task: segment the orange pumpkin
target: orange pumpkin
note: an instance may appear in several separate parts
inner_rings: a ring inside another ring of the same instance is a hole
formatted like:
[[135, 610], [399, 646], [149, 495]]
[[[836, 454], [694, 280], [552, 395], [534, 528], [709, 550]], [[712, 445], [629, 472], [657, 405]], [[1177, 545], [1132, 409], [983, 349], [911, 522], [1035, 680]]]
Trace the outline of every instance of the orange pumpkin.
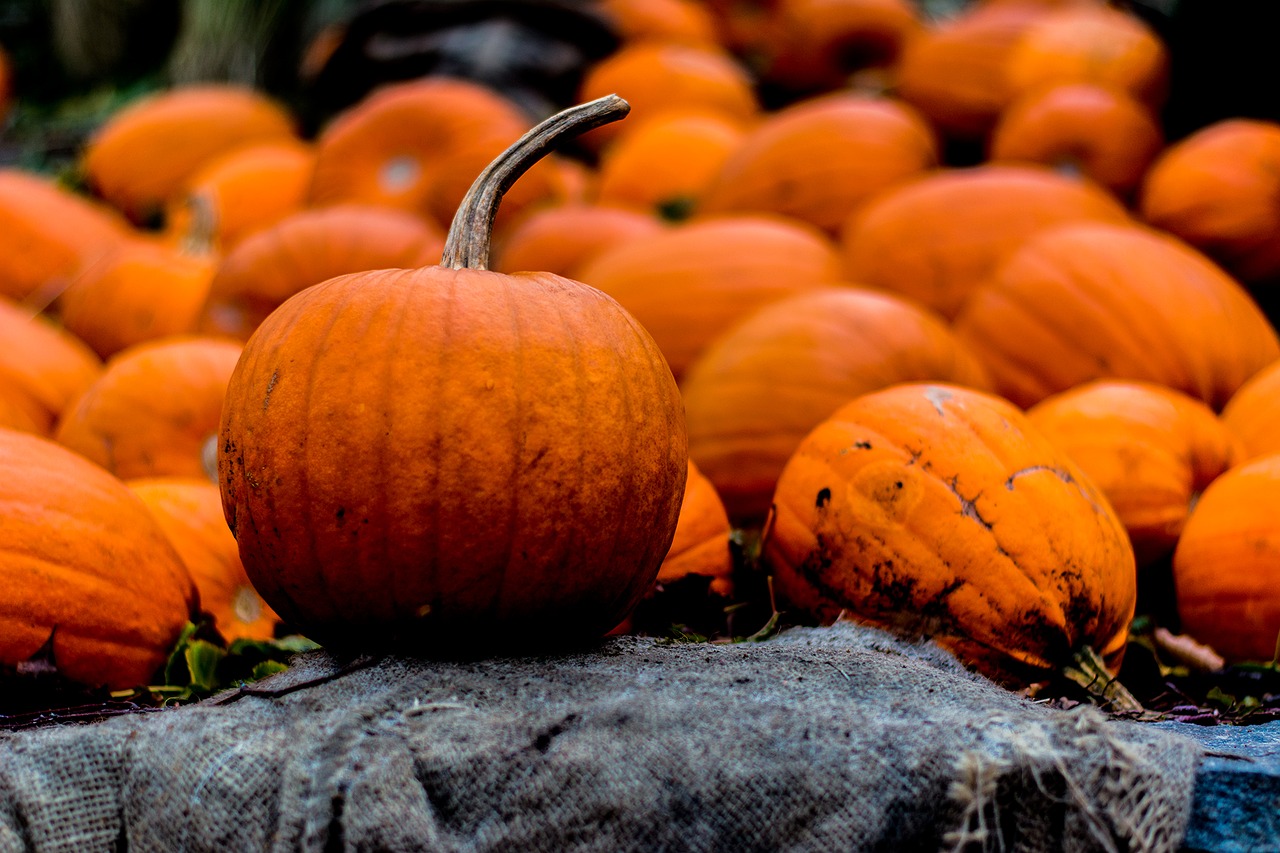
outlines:
[[72, 401], [93, 383], [102, 372], [102, 362], [94, 352], [79, 339], [44, 316], [35, 314], [0, 296], [0, 358], [0, 385], [8, 389], [12, 404], [21, 408], [40, 433], [51, 433], [55, 422]]
[[80, 270], [59, 298], [57, 307], [62, 323], [104, 358], [136, 344], [169, 336], [190, 333], [196, 329], [201, 309], [207, 298], [216, 265], [215, 256], [149, 239], [135, 239], [121, 245]]
[[598, 5], [624, 42], [659, 41], [705, 46], [719, 47], [715, 21], [705, 6], [697, 0], [598, 0]]
[[301, 209], [306, 202], [314, 163], [314, 153], [310, 145], [296, 140], [245, 145], [213, 159], [194, 174], [180, 193], [168, 204], [165, 219], [166, 232], [177, 242], [206, 243], [219, 252], [231, 249], [247, 236]]
[[40, 420], [36, 414], [32, 412], [30, 402], [26, 394], [15, 386], [4, 384], [8, 380], [0, 379], [0, 427], [39, 434], [47, 434], [48, 424]]
[[1187, 519], [1200, 494], [1215, 478], [1243, 459], [1243, 447], [1222, 421], [1203, 402], [1163, 386], [1133, 381], [1097, 380], [1048, 397], [1026, 412], [1032, 424], [1072, 458], [1106, 496], [1129, 534], [1140, 568], [1171, 554]]
[[484, 171], [456, 218], [440, 265], [412, 270], [371, 271], [342, 276], [303, 291], [269, 315], [247, 344], [227, 390], [218, 461], [224, 508], [248, 575], [265, 600], [289, 623], [325, 644], [365, 648], [397, 643], [424, 644], [438, 653], [595, 637], [615, 626], [649, 588], [674, 536], [687, 470], [687, 444], [678, 389], [652, 337], [614, 301], [593, 288], [545, 272], [506, 274], [486, 270], [492, 218], [502, 191], [555, 141], [625, 112], [625, 102], [612, 97], [551, 117]]
[[1026, 408], [1047, 396], [1095, 378], [1142, 379], [1180, 390], [1219, 410], [1244, 381], [1280, 356], [1278, 334], [1242, 287], [1201, 254], [1168, 235], [1134, 225], [1087, 223], [1060, 226], [1034, 235], [998, 269], [990, 281], [973, 292], [955, 322], [956, 331], [988, 368], [997, 392]]
[[264, 318], [290, 296], [310, 286], [339, 275], [373, 269], [418, 267], [437, 262], [444, 243], [444, 233], [432, 221], [406, 212], [363, 205], [338, 205], [300, 211], [248, 237], [219, 260], [197, 323], [198, 331], [247, 340]]
[[185, 566], [144, 504], [117, 478], [72, 452], [38, 436], [0, 428], [0, 504], [7, 508], [0, 538], [0, 583], [8, 591], [0, 601], [0, 663], [11, 667], [30, 659], [50, 643], [53, 662], [60, 674], [82, 684], [122, 690], [147, 684], [163, 663], [197, 605], [196, 589]]
[[758, 125], [730, 155], [704, 195], [699, 210], [708, 214], [731, 212], [771, 212], [803, 220], [834, 234], [856, 209], [876, 193], [936, 166], [938, 152], [932, 130], [914, 110], [900, 102], [841, 92], [808, 99], [776, 111]]
[[[585, 101], [613, 93], [619, 93], [633, 105], [632, 122], [637, 124], [668, 110], [697, 108], [722, 114], [731, 120], [748, 123], [759, 117], [761, 108], [756, 97], [752, 78], [733, 56], [719, 48], [657, 41], [645, 41], [625, 45], [587, 70], [579, 87], [579, 99]], [[582, 142], [593, 149], [600, 150], [622, 132], [619, 126], [605, 125], [583, 136]]]
[[224, 339], [190, 336], [150, 342], [131, 347], [110, 360], [101, 376], [68, 408], [55, 433], [57, 441], [124, 479], [169, 475], [211, 478], [211, 446], [216, 440], [223, 399], [229, 378], [241, 351], [239, 343]]
[[1280, 453], [1280, 429], [1276, 429], [1280, 421], [1280, 361], [1275, 361], [1262, 368], [1238, 388], [1223, 408], [1221, 417], [1225, 424], [1243, 443], [1246, 458], [1250, 459], [1273, 453]]
[[694, 212], [707, 189], [727, 160], [742, 143], [746, 132], [740, 123], [713, 111], [697, 110], [685, 112], [672, 110], [624, 131], [600, 156], [596, 195], [597, 203], [636, 207], [655, 211], [672, 220], [682, 219]]
[[709, 592], [727, 598], [733, 595], [733, 561], [730, 546], [731, 527], [725, 508], [713, 484], [702, 474], [694, 463], [689, 461], [685, 491], [673, 540], [667, 554], [661, 563], [655, 583], [659, 585], [672, 583], [690, 576], [702, 576], [710, 578]]
[[1144, 105], [1123, 91], [1088, 83], [1058, 85], [1033, 91], [1011, 103], [1002, 113], [992, 133], [989, 148], [990, 162], [1039, 163], [1069, 174], [1079, 173], [1127, 200], [1134, 193], [1150, 165], [1164, 145], [1163, 132], [1154, 114]]
[[15, 300], [31, 300], [39, 309], [51, 302], [78, 270], [128, 239], [131, 231], [127, 223], [109, 208], [77, 195], [40, 176], [11, 168], [0, 168], [0, 295]]
[[781, 217], [743, 215], [694, 220], [606, 250], [580, 269], [582, 281], [614, 297], [652, 334], [678, 379], [717, 336], [759, 307], [792, 295], [831, 285], [841, 280], [839, 260], [833, 243], [810, 225]]
[[847, 221], [841, 232], [841, 248], [848, 279], [912, 298], [950, 318], [956, 316], [969, 294], [989, 277], [1001, 261], [1034, 233], [1054, 225], [1077, 221], [1129, 222], [1129, 214], [1115, 198], [1094, 185], [1069, 179], [1040, 167], [988, 165], [936, 172], [880, 195]]
[[178, 194], [186, 181], [202, 166], [216, 156], [246, 143], [295, 139], [294, 119], [282, 105], [250, 88], [211, 83], [174, 89], [142, 97], [112, 115], [86, 143], [81, 164], [87, 182], [99, 195], [135, 222], [144, 222], [158, 213]]
[[1280, 518], [1275, 509], [1280, 502], [1280, 454], [1259, 457], [1224, 473], [1205, 490], [1188, 520], [1173, 556], [1173, 571], [1181, 630], [1211, 647], [1229, 661], [1273, 662], [1280, 639]]
[[[316, 160], [310, 192], [311, 203], [318, 206], [349, 203], [390, 207], [427, 217], [442, 226], [449, 222], [468, 188], [469, 179], [531, 124], [515, 103], [480, 83], [444, 77], [429, 77], [384, 85], [334, 118], [316, 139]], [[534, 203], [564, 197], [570, 190], [551, 160], [541, 163], [512, 188], [498, 223], [510, 220], [522, 209]]]
[[538, 270], [580, 280], [579, 270], [598, 255], [614, 246], [645, 238], [665, 230], [665, 224], [653, 213], [637, 209], [590, 204], [567, 204], [541, 208], [531, 212], [512, 226], [494, 253], [493, 269], [503, 272]]
[[1125, 532], [1103, 495], [1067, 456], [1039, 434], [1018, 409], [1000, 397], [956, 386], [905, 383], [853, 399], [807, 436], [781, 475], [763, 545], [782, 609], [825, 622], [842, 615], [909, 635], [930, 637], [985, 674], [1010, 685], [1039, 681], [1066, 666], [1081, 646], [1091, 646], [1114, 671], [1122, 659], [1136, 599], [1136, 562]]
[[161, 477], [130, 480], [127, 484], [149, 509], [188, 569], [198, 590], [201, 609], [213, 618], [214, 628], [229, 642], [243, 638], [258, 640], [272, 640], [278, 619], [250, 584], [238, 554], [237, 544], [224, 519], [218, 486], [207, 478]]
[[1189, 242], [1219, 262], [1245, 282], [1266, 281], [1280, 275], [1280, 205], [1275, 204], [1280, 191], [1280, 123], [1251, 119], [1231, 119], [1212, 124], [1168, 147], [1152, 165], [1141, 191], [1138, 207], [1144, 220]]
[[989, 384], [983, 368], [940, 318], [905, 299], [858, 288], [843, 287], [796, 295], [764, 306], [717, 338], [683, 377], [681, 385], [689, 431], [690, 455], [719, 492], [732, 519], [741, 526], [759, 524], [767, 513], [781, 470], [806, 434], [848, 400], [860, 394], [903, 381], [936, 380], [984, 388]]

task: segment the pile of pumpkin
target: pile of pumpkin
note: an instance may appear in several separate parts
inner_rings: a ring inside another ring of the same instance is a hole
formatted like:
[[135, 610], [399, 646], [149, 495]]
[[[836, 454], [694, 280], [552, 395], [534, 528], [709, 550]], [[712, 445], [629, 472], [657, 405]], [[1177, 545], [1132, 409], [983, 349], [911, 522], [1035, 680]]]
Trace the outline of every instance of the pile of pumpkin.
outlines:
[[[1280, 277], [1280, 126], [1241, 118], [1166, 145], [1157, 116], [1168, 85], [1168, 55], [1143, 22], [1100, 1], [986, 0], [947, 20], [929, 21], [908, 0], [599, 0], [624, 37], [621, 48], [586, 72], [579, 100], [621, 94], [632, 114], [574, 119], [578, 156], [527, 151], [468, 196], [472, 181], [533, 123], [498, 92], [439, 76], [383, 86], [303, 140], [286, 108], [259, 93], [214, 84], [150, 95], [113, 114], [84, 147], [77, 190], [11, 167], [0, 173], [0, 424], [0, 664], [16, 669], [40, 654], [72, 681], [124, 688], [146, 683], [198, 609], [224, 638], [271, 636], [283, 623], [327, 644], [360, 648], [410, 643], [450, 655], [495, 643], [502, 651], [625, 630], [636, 606], [691, 576], [722, 611], [742, 604], [745, 565], [771, 578], [775, 605], [792, 623], [855, 619], [939, 641], [979, 670], [1012, 686], [1044, 680], [1087, 646], [1118, 668], [1142, 583], [1170, 582], [1151, 568], [1171, 561], [1180, 629], [1230, 661], [1273, 660], [1280, 620], [1280, 340], [1254, 296]], [[949, 163], [955, 145], [984, 146], [981, 164]], [[794, 93], [780, 105], [762, 106], [761, 85]], [[744, 562], [740, 543], [759, 542], [758, 559]]]

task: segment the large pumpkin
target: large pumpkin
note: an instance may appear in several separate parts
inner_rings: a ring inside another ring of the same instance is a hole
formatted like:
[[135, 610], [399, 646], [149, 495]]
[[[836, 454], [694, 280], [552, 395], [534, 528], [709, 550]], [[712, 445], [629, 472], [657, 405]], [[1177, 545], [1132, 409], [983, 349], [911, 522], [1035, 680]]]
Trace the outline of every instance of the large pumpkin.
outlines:
[[1136, 598], [1136, 563], [1126, 533], [1106, 499], [1079, 468], [1035, 429], [1015, 406], [992, 395], [955, 386], [906, 383], [855, 398], [813, 430], [799, 447], [780, 478], [764, 543], [782, 609], [828, 622], [841, 614], [911, 635], [931, 637], [986, 674], [1009, 684], [1038, 680], [1067, 665], [1082, 646], [1089, 646], [1113, 669], [1121, 662]]
[[165, 659], [196, 606], [196, 590], [188, 571], [145, 505], [116, 477], [50, 440], [0, 428], [0, 505], [5, 507], [0, 533], [0, 614], [0, 664], [12, 667], [45, 650], [62, 676], [87, 685], [122, 689], [145, 685]]
[[502, 191], [555, 137], [617, 116], [626, 102], [608, 98], [549, 118], [485, 171], [460, 209], [440, 266], [350, 274], [308, 288], [279, 307], [249, 339], [226, 394], [218, 462], [224, 509], [250, 578], [263, 597], [286, 621], [328, 645], [362, 647], [401, 642], [455, 654], [489, 642], [515, 646], [599, 636], [617, 624], [649, 588], [674, 536], [687, 470], [687, 443], [678, 388], [652, 337], [613, 300], [593, 288], [547, 273], [502, 274], [487, 270], [489, 226]]

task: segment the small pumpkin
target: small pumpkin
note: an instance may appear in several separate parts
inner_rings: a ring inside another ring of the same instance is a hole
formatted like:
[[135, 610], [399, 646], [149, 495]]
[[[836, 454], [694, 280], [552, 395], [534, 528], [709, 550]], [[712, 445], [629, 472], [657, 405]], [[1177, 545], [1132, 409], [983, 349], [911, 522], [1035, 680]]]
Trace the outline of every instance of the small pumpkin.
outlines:
[[12, 404], [22, 409], [41, 434], [48, 434], [67, 407], [96, 380], [103, 370], [102, 361], [84, 342], [45, 316], [23, 308], [7, 299], [0, 297], [0, 356], [0, 384], [9, 390]]
[[1114, 672], [1121, 662], [1136, 601], [1136, 564], [1125, 530], [1103, 495], [1074, 462], [1039, 433], [1013, 404], [993, 395], [957, 386], [906, 383], [863, 395], [848, 403], [808, 434], [781, 474], [762, 550], [773, 571], [780, 605], [790, 614], [829, 623], [841, 615], [916, 637], [928, 636], [989, 677], [1012, 686], [1036, 682], [1064, 668], [1084, 645], [1093, 649]]
[[663, 232], [665, 225], [655, 214], [645, 210], [596, 204], [581, 203], [549, 206], [536, 209], [513, 224], [494, 251], [493, 268], [503, 273], [537, 269], [581, 281], [580, 270], [598, 255], [615, 246]]
[[1153, 164], [1142, 187], [1138, 205], [1142, 218], [1156, 227], [1168, 231], [1208, 254], [1245, 282], [1269, 281], [1280, 275], [1280, 208], [1275, 201], [1280, 192], [1280, 122], [1242, 118], [1218, 121], [1169, 146]]
[[1230, 662], [1273, 662], [1280, 642], [1280, 518], [1274, 510], [1280, 501], [1280, 455], [1268, 454], [1236, 467], [1220, 476], [1202, 494], [1181, 535], [1173, 559], [1173, 573], [1181, 630], [1210, 646]]
[[146, 685], [163, 663], [197, 606], [197, 592], [188, 571], [146, 506], [117, 478], [87, 460], [45, 438], [0, 428], [0, 505], [5, 506], [5, 522], [0, 532], [0, 583], [7, 592], [0, 600], [0, 664], [13, 668], [47, 649], [59, 674], [84, 685], [123, 689]]
[[699, 208], [701, 213], [766, 212], [798, 218], [834, 235], [858, 207], [877, 193], [935, 167], [938, 159], [937, 141], [930, 127], [914, 109], [898, 101], [842, 92], [805, 99], [772, 113], [750, 132], [728, 158], [706, 190]]
[[1109, 500], [1130, 537], [1140, 569], [1170, 555], [1199, 496], [1214, 479], [1243, 459], [1243, 446], [1207, 404], [1178, 391], [1150, 383], [1114, 380], [1096, 380], [1048, 397], [1027, 411], [1030, 422], [1078, 464]]
[[248, 237], [218, 260], [197, 324], [197, 331], [247, 340], [264, 318], [289, 297], [310, 286], [340, 275], [372, 269], [419, 267], [437, 262], [444, 244], [444, 232], [432, 220], [402, 211], [366, 205], [344, 204], [299, 211]]
[[229, 84], [209, 83], [179, 87], [141, 97], [112, 115], [88, 140], [80, 163], [87, 183], [94, 191], [136, 223], [143, 223], [160, 213], [195, 172], [214, 157], [246, 143], [296, 139], [294, 117], [279, 102], [248, 88]]
[[228, 643], [238, 639], [269, 640], [273, 638], [278, 618], [251, 586], [239, 557], [236, 541], [224, 520], [218, 486], [208, 478], [156, 477], [130, 480], [126, 483], [149, 509], [188, 569], [197, 587], [201, 609], [212, 617], [214, 627]]
[[142, 343], [121, 352], [111, 359], [99, 377], [68, 407], [55, 432], [55, 440], [124, 479], [169, 475], [212, 478], [210, 449], [216, 440], [226, 387], [242, 349], [237, 341], [201, 336], [187, 336]]
[[1121, 90], [1089, 83], [1062, 84], [1031, 92], [1011, 102], [1001, 115], [991, 134], [988, 159], [992, 162], [1039, 163], [1069, 174], [1080, 174], [1127, 200], [1132, 196], [1164, 144], [1164, 135], [1156, 117], [1148, 107]]
[[445, 654], [468, 653], [481, 645], [509, 648], [598, 637], [617, 624], [649, 588], [674, 535], [687, 472], [687, 443], [678, 389], [652, 337], [613, 300], [594, 288], [544, 272], [502, 274], [486, 269], [492, 219], [501, 194], [551, 144], [625, 112], [625, 102], [615, 96], [558, 114], [536, 127], [482, 173], [456, 216], [440, 265], [416, 269], [371, 271], [340, 276], [296, 294], [270, 315], [248, 341], [227, 390], [217, 459], [224, 511], [251, 581], [282, 619], [327, 645], [360, 648], [406, 644]]
[[785, 298], [762, 307], [717, 338], [683, 376], [681, 386], [689, 432], [691, 457], [715, 486], [734, 522], [742, 526], [760, 525], [767, 513], [781, 471], [806, 434], [852, 397], [900, 382], [934, 380], [988, 389], [985, 370], [940, 317], [903, 298], [854, 287], [835, 287]]
[[1243, 442], [1245, 457], [1249, 459], [1280, 452], [1280, 430], [1276, 429], [1280, 421], [1280, 361], [1274, 361], [1262, 368], [1240, 386], [1227, 402], [1221, 413], [1222, 422]]
[[954, 322], [955, 330], [988, 369], [997, 392], [1026, 408], [1047, 396], [1093, 379], [1110, 378], [1150, 381], [1181, 391], [1219, 411], [1241, 384], [1280, 355], [1280, 338], [1244, 288], [1199, 252], [1170, 236], [1141, 226], [1088, 222], [1056, 226], [1032, 236], [996, 270], [991, 279], [972, 293]]
[[714, 486], [690, 459], [688, 466], [686, 486], [675, 534], [670, 547], [659, 568], [655, 583], [659, 585], [671, 583], [690, 576], [710, 577], [709, 593], [727, 598], [733, 595], [733, 561], [730, 545], [731, 526], [723, 504]]
[[653, 235], [609, 248], [580, 269], [581, 280], [617, 299], [654, 337], [678, 379], [712, 341], [754, 310], [774, 301], [842, 281], [839, 258], [832, 240], [807, 223], [779, 216], [755, 215], [728, 215], [687, 221]]
[[1130, 222], [1131, 217], [1119, 201], [1096, 185], [1062, 176], [1044, 167], [986, 164], [973, 168], [939, 170], [880, 194], [843, 224], [839, 240], [848, 280], [909, 297], [953, 319], [971, 292], [992, 274], [1001, 261], [1033, 234], [1048, 227], [1075, 221]]
[[714, 18], [705, 6], [697, 0], [599, 0], [597, 5], [613, 25], [620, 38], [625, 42], [658, 41], [703, 46], [720, 47]]

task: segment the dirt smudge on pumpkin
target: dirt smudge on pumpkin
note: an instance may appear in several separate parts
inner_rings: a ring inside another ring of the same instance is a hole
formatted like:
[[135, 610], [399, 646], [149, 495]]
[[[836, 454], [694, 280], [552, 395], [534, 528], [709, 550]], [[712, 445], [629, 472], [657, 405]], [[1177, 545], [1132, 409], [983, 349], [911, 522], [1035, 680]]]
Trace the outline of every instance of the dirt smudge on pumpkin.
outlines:
[[825, 509], [831, 498], [831, 489], [824, 487], [817, 494], [815, 506], [819, 509]]
[[278, 370], [273, 370], [267, 385], [263, 402], [263, 410], [266, 411], [269, 405], [270, 398], [275, 386], [276, 386], [279, 376]]

